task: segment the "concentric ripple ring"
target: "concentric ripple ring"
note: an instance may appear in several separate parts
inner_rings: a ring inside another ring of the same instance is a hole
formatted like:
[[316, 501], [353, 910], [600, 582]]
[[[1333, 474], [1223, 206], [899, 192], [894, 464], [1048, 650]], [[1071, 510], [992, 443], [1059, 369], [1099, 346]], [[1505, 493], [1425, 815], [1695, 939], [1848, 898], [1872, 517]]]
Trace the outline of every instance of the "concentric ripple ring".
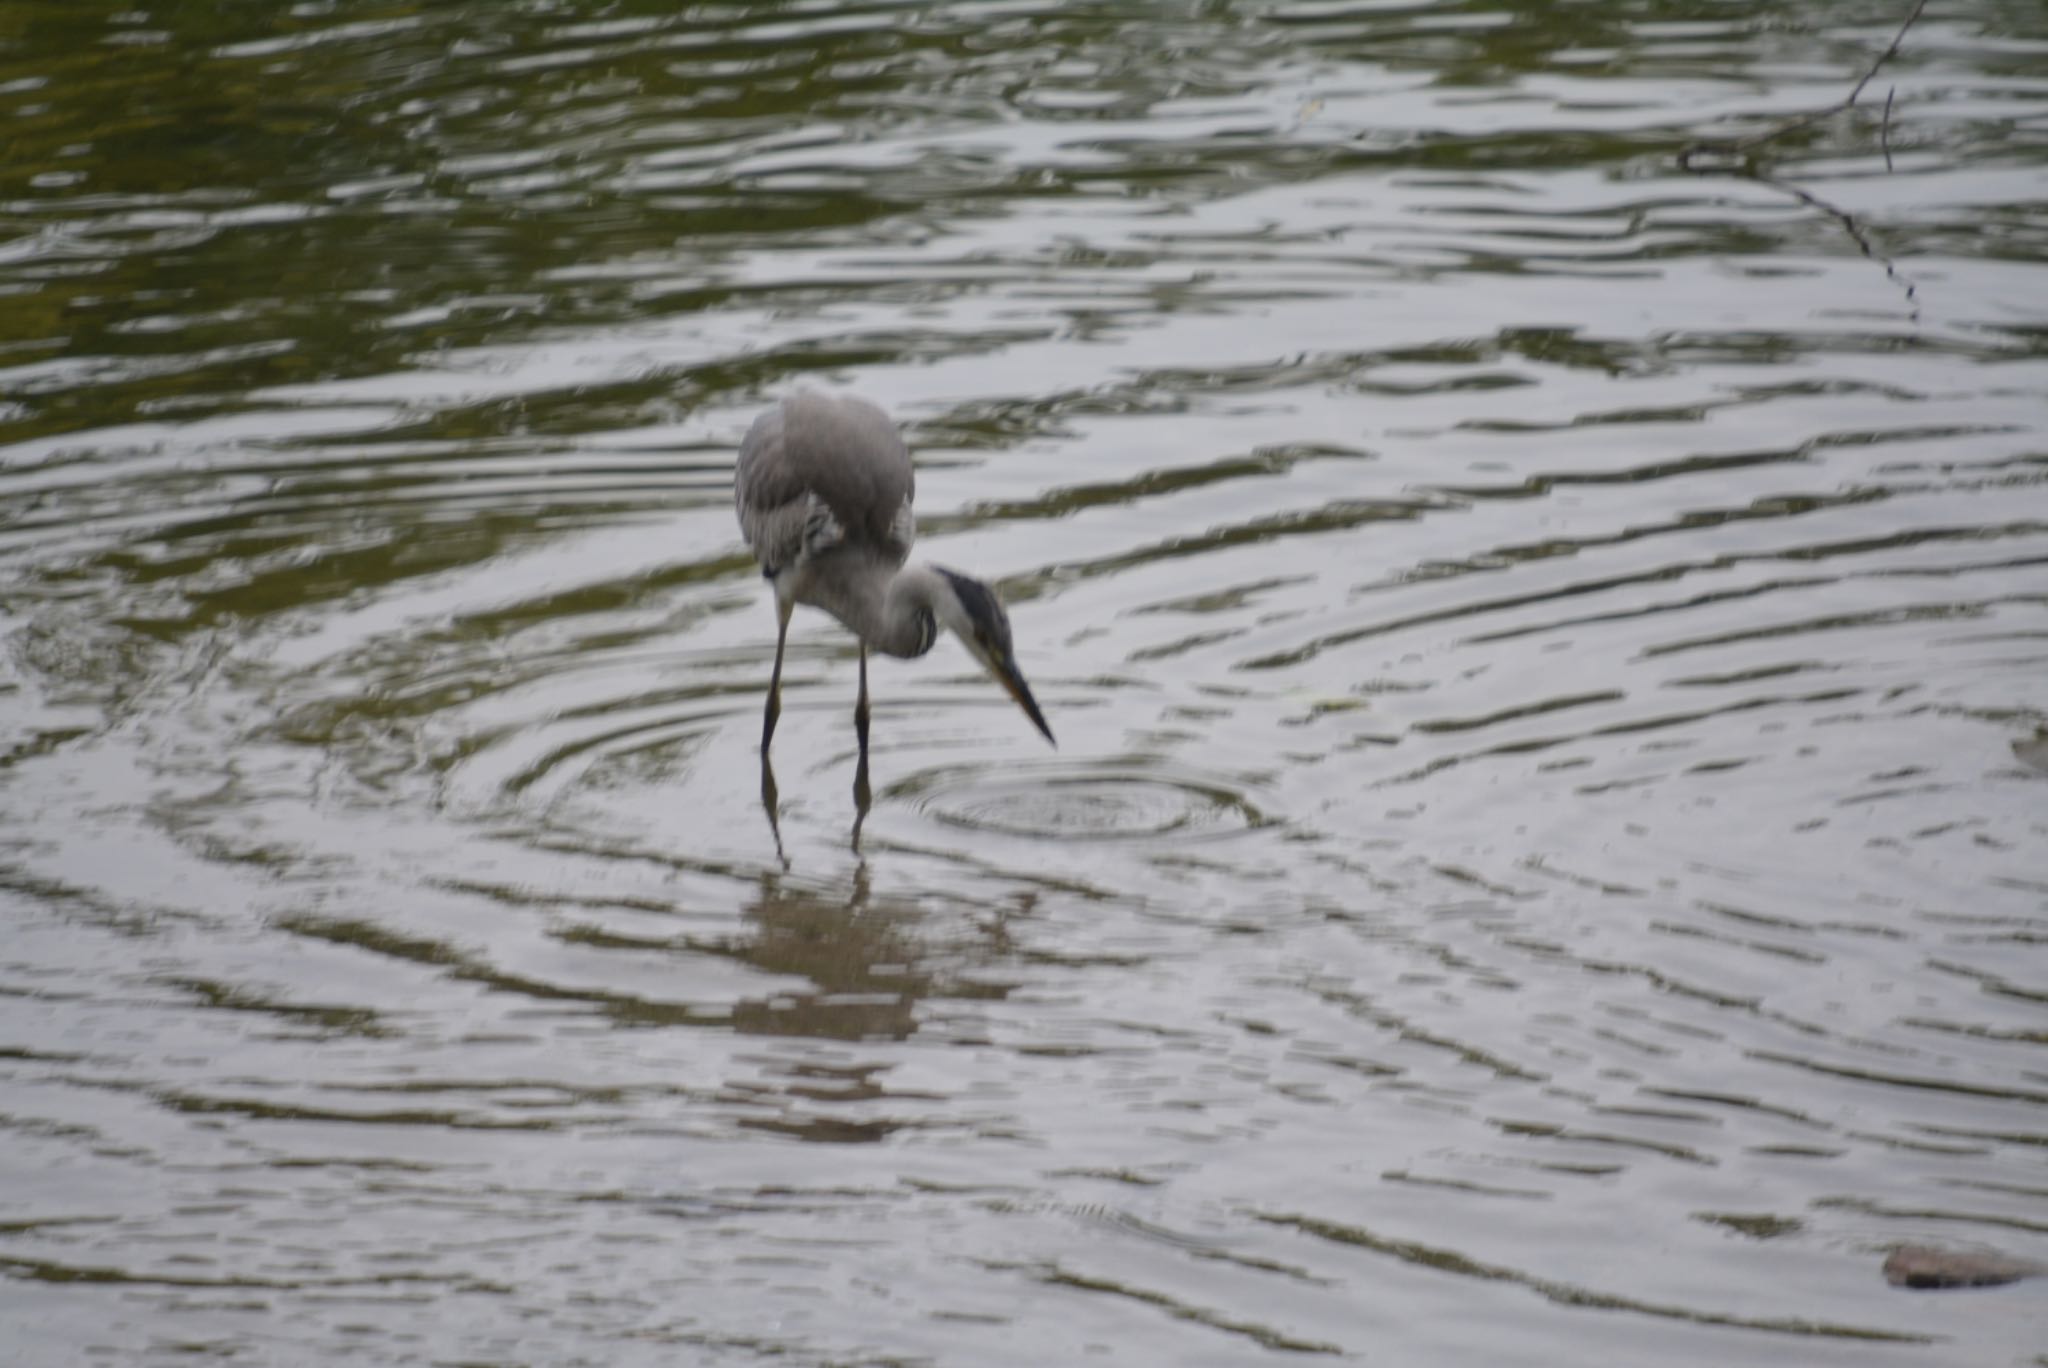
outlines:
[[1018, 768], [948, 767], [925, 771], [898, 784], [889, 796], [910, 801], [933, 820], [952, 828], [1002, 836], [1099, 842], [1208, 838], [1269, 826], [1274, 821], [1226, 777], [1129, 763], [1105, 763], [1091, 766], [1051, 765]]

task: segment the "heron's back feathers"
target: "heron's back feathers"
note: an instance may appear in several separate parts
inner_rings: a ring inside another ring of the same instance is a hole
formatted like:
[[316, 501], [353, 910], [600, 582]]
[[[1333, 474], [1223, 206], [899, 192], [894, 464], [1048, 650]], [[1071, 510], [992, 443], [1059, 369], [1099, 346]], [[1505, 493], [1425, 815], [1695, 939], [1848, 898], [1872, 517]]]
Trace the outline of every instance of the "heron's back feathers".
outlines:
[[735, 505], [743, 535], [768, 577], [842, 547], [864, 549], [899, 565], [907, 556], [914, 536], [912, 459], [892, 421], [867, 401], [805, 393], [786, 400], [757, 419], [741, 444], [735, 474]]

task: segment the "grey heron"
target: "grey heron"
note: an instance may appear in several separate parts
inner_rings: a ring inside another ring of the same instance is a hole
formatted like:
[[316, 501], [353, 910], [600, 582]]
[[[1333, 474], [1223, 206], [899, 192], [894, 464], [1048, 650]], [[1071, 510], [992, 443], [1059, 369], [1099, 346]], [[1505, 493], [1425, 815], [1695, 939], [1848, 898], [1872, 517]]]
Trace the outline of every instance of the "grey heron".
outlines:
[[861, 399], [804, 393], [785, 400], [756, 420], [740, 445], [735, 471], [735, 503], [740, 529], [774, 590], [779, 634], [765, 708], [761, 747], [765, 761], [780, 712], [779, 690], [788, 623], [797, 604], [825, 609], [860, 640], [860, 671], [855, 723], [864, 770], [869, 730], [868, 649], [899, 658], [919, 658], [933, 647], [942, 629], [951, 631], [1051, 742], [1054, 738], [1014, 658], [1010, 626], [1000, 599], [990, 586], [965, 574], [926, 563], [905, 565], [914, 537], [912, 458], [895, 425], [879, 408]]

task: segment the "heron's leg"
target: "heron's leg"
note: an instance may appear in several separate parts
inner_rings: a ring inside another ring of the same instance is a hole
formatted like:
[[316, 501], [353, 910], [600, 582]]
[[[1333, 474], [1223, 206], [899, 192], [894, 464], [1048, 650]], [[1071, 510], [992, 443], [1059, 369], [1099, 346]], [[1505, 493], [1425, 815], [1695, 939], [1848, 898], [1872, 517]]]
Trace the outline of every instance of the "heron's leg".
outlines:
[[867, 651], [864, 640], [859, 645], [859, 689], [855, 713], [855, 723], [860, 753], [864, 762], [868, 748], [870, 710], [867, 677]]
[[766, 703], [761, 748], [764, 757], [768, 753], [780, 712], [779, 691], [787, 629], [793, 609], [793, 603], [787, 603], [777, 596], [778, 628], [777, 648]]

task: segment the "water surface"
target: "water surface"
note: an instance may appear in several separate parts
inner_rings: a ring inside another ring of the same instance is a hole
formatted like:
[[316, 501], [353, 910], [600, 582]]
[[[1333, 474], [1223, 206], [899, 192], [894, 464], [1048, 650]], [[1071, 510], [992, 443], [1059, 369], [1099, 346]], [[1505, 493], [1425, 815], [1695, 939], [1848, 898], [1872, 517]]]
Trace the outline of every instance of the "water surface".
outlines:
[[[2048, 21], [2026, 3], [1935, 6], [1853, 111], [1765, 147], [1731, 174], [1686, 174], [1680, 150], [1839, 100], [1889, 39], [1905, 7], [1232, 3], [1187, 4], [14, 6], [0, 25], [0, 578], [0, 1312], [22, 1363], [191, 1361], [554, 1364], [1245, 1364], [1283, 1355], [1406, 1364], [2040, 1363], [2048, 1327], [2035, 1286], [1921, 1296], [1885, 1286], [1884, 1253], [1905, 1241], [2048, 1259], [2048, 704]], [[755, 415], [800, 386], [859, 391], [899, 416], [919, 456], [920, 553], [1001, 584], [1056, 753], [950, 641], [918, 663], [877, 662], [870, 810], [855, 805], [852, 642], [812, 612], [792, 629], [770, 825], [756, 751], [775, 617], [730, 512], [733, 449]]]

